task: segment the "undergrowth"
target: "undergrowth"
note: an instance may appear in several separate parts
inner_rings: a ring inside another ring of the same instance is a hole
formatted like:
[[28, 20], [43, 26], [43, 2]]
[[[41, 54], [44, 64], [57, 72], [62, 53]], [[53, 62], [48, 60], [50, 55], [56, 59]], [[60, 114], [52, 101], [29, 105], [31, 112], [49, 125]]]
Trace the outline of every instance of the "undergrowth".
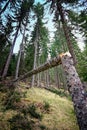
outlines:
[[41, 115], [38, 111], [37, 113], [37, 109], [35, 105], [34, 104], [30, 104], [28, 107], [28, 113], [33, 117], [41, 120], [42, 118], [42, 113]]
[[44, 105], [43, 106], [44, 110], [48, 112], [50, 107], [50, 104], [46, 101], [44, 101]]
[[[64, 119], [66, 123], [62, 123], [67, 125], [66, 118], [70, 120], [68, 121], [72, 120], [73, 123], [74, 121], [75, 120], [70, 118], [73, 116], [74, 114], [72, 110], [71, 112], [72, 107], [69, 104], [72, 101], [67, 100], [67, 98], [61, 98], [58, 96], [55, 96], [55, 94], [61, 95], [59, 96], [63, 97], [63, 96], [66, 97], [66, 95], [63, 95], [62, 92], [57, 92], [62, 90], [58, 90], [52, 91], [51, 89], [52, 94], [44, 89], [34, 88], [29, 89], [26, 93], [24, 88], [9, 88], [5, 91], [4, 92], [3, 85], [1, 86], [2, 94], [3, 95], [4, 95], [4, 101], [3, 105], [4, 105], [3, 119], [1, 120], [0, 121], [1, 125], [0, 130], [8, 130], [56, 130], [57, 127], [61, 130], [61, 129], [65, 127], [66, 126], [60, 127], [62, 122], [63, 122]], [[59, 115], [61, 115], [63, 116], [63, 120], [61, 121], [61, 116]], [[66, 104], [65, 107], [64, 106], [63, 103]], [[71, 130], [73, 130], [70, 125]], [[55, 129], [53, 129], [54, 127], [55, 125]], [[69, 119], [68, 117], [69, 116], [70, 117]], [[7, 128], [6, 128], [7, 126], [9, 127]], [[61, 106], [61, 111], [60, 109]], [[70, 113], [69, 111], [70, 108]], [[59, 124], [57, 123], [60, 122]], [[5, 126], [4, 128], [3, 125]], [[73, 124], [72, 127], [74, 126]], [[6, 87], [5, 85], [4, 87]], [[5, 93], [5, 95], [3, 94]], [[67, 103], [68, 101], [69, 103]], [[64, 108], [63, 110], [63, 106]], [[11, 112], [12, 110], [12, 114]], [[68, 114], [68, 116], [66, 115]], [[68, 128], [67, 130], [69, 130]]]
[[64, 90], [52, 88], [53, 87], [49, 88], [51, 87], [47, 88], [47, 90], [56, 94], [60, 96], [61, 97], [69, 97], [69, 94], [64, 91]]
[[10, 122], [10, 130], [20, 130], [18, 129], [25, 130], [32, 130], [31, 127], [31, 122], [27, 119], [29, 118], [22, 116], [24, 115], [18, 114], [12, 117], [12, 118], [7, 121]]
[[4, 103], [5, 107], [6, 110], [11, 109], [16, 109], [16, 104], [21, 101], [21, 98], [24, 97], [24, 93], [19, 92], [21, 91], [16, 90], [8, 92]]

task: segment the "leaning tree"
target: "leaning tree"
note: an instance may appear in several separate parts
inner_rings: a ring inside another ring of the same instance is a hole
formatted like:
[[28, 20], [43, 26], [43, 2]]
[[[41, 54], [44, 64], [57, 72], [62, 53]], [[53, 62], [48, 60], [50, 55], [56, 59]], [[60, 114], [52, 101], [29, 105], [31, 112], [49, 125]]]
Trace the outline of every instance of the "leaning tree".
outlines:
[[[2, 78], [5, 78], [6, 77], [10, 62], [13, 52], [13, 51], [15, 44], [18, 34], [24, 23], [24, 20], [29, 9], [28, 5], [26, 9], [25, 2], [24, 0], [21, 4], [21, 7], [19, 8], [15, 11], [15, 15], [14, 18], [13, 16], [14, 20], [12, 20], [16, 22], [16, 26], [15, 30], [16, 30], [14, 38], [10, 51], [7, 59], [6, 62], [2, 75]], [[34, 1], [30, 1], [30, 7], [33, 5]]]

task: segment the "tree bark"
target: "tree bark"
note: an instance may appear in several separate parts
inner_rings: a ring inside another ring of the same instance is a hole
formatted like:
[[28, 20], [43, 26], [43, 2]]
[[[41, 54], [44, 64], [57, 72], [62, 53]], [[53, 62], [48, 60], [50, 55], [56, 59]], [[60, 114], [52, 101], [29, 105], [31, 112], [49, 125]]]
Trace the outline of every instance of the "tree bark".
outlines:
[[[37, 41], [35, 41], [34, 44], [35, 48], [34, 59], [34, 64], [33, 69], [35, 69], [37, 65]], [[32, 88], [34, 85], [35, 79], [35, 75], [33, 75], [32, 78]]]
[[23, 51], [24, 51], [23, 40], [24, 42], [25, 33], [28, 20], [28, 13], [26, 17], [26, 22], [24, 28], [23, 36], [22, 41], [20, 47], [20, 49], [18, 59], [16, 68], [15, 79], [17, 79], [18, 78], [19, 70], [20, 63]]
[[72, 42], [71, 42], [68, 30], [67, 24], [65, 20], [64, 13], [64, 12], [60, 3], [58, 1], [57, 4], [57, 8], [61, 17], [61, 21], [62, 23], [65, 36], [67, 43], [68, 48], [70, 53], [73, 58], [74, 64], [76, 64], [76, 58], [73, 48]]
[[74, 104], [74, 108], [76, 113], [77, 120], [79, 125], [80, 130], [87, 130], [87, 96], [86, 92], [85, 92], [82, 84], [78, 75], [74, 66], [73, 60], [71, 56], [68, 54], [64, 55], [61, 57], [61, 58], [63, 69], [64, 69], [67, 81], [68, 90], [72, 98], [73, 104]]
[[[36, 37], [35, 41], [34, 42], [35, 49], [34, 58], [34, 64], [33, 68], [34, 70], [37, 66], [37, 62], [38, 58], [37, 60], [38, 48], [38, 39], [39, 41], [38, 34], [38, 26], [40, 25], [37, 24]], [[33, 74], [32, 79], [32, 85], [31, 85], [33, 88], [35, 81], [35, 76]], [[38, 75], [37, 76], [39, 79]]]
[[0, 10], [0, 15], [5, 11], [8, 6], [10, 2], [10, 0], [7, 1], [7, 2], [1, 11]]
[[[19, 74], [20, 59], [21, 59], [21, 49], [19, 50], [19, 56], [18, 55], [17, 66], [16, 67], [15, 79], [17, 79], [18, 78], [18, 74]], [[21, 48], [21, 47], [20, 47]]]
[[9, 66], [10, 62], [13, 52], [13, 51], [15, 44], [18, 34], [20, 26], [20, 23], [19, 25], [16, 32], [15, 37], [13, 41], [13, 43], [10, 50], [6, 63], [2, 74], [2, 79], [4, 79], [6, 77]]
[[47, 82], [46, 83], [46, 87], [49, 88], [49, 68], [46, 72], [46, 75], [47, 79], [46, 77]]
[[57, 66], [54, 68], [55, 78], [55, 86], [58, 88], [60, 88], [60, 85], [59, 74]]

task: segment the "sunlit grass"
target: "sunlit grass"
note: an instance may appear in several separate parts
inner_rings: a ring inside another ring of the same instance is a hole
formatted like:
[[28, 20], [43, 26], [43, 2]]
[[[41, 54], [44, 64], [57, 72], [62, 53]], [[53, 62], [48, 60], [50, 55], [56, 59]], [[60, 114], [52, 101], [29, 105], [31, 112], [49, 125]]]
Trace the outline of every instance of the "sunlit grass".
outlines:
[[59, 96], [44, 89], [36, 88], [32, 88], [27, 91], [27, 96], [25, 100], [26, 101], [30, 100], [28, 101], [31, 102], [39, 102], [43, 103], [45, 101], [49, 103], [50, 105], [50, 111], [49, 113], [45, 113], [42, 120], [42, 124], [46, 126], [49, 130], [57, 130], [55, 129], [62, 130], [78, 130], [78, 126], [76, 120], [75, 114], [74, 113], [73, 106], [72, 102], [65, 97], [66, 98], [62, 97], [62, 98]]
[[[19, 104], [19, 105], [23, 104], [27, 106], [27, 105], [32, 104], [38, 104], [42, 106], [43, 108], [44, 104], [44, 103], [48, 103], [49, 107], [49, 110], [47, 111], [45, 111], [45, 109], [37, 107], [37, 112], [41, 113], [43, 116], [42, 115], [42, 120], [39, 120], [32, 117], [27, 114], [28, 118], [33, 121], [36, 122], [34, 128], [36, 129], [34, 130], [38, 130], [41, 128], [37, 127], [37, 124], [39, 124], [39, 126], [47, 128], [44, 130], [79, 130], [76, 119], [75, 114], [73, 109], [73, 105], [71, 101], [66, 97], [60, 97], [60, 96], [49, 91], [41, 88], [34, 88], [34, 87], [29, 89], [25, 89], [25, 88], [24, 84], [21, 89], [23, 90], [21, 91], [27, 91], [26, 95], [27, 96], [21, 99], [21, 104]], [[7, 120], [11, 118], [18, 113], [17, 112], [17, 111], [12, 110], [2, 111], [4, 107], [2, 104], [2, 100], [5, 95], [5, 93], [0, 93], [0, 111], [0, 128], [4, 130], [10, 130], [10, 128], [9, 124]]]

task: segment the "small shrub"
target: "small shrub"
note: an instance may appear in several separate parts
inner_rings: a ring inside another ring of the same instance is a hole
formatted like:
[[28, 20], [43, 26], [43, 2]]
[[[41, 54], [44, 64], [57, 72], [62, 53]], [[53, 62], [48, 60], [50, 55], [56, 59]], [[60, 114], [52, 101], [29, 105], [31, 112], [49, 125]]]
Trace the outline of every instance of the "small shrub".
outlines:
[[13, 92], [15, 91], [11, 92], [7, 95], [4, 105], [5, 105], [5, 108], [6, 110], [11, 109], [15, 109], [16, 108], [15, 103], [16, 103], [20, 102], [21, 98], [21, 93], [17, 91]]
[[42, 125], [38, 126], [42, 129], [40, 130], [45, 130], [46, 128], [46, 126]]
[[4, 93], [8, 91], [8, 87], [0, 83], [0, 91]]
[[44, 104], [44, 106], [43, 106], [45, 110], [45, 111], [49, 111], [50, 105], [49, 103], [45, 101]]
[[33, 117], [41, 120], [42, 118], [42, 114], [38, 113], [36, 110], [36, 106], [33, 104], [32, 104], [28, 106], [28, 111], [27, 112]]
[[60, 90], [58, 90], [54, 88], [51, 88], [47, 89], [51, 92], [52, 92], [60, 96], [61, 97], [68, 97], [68, 94]]

